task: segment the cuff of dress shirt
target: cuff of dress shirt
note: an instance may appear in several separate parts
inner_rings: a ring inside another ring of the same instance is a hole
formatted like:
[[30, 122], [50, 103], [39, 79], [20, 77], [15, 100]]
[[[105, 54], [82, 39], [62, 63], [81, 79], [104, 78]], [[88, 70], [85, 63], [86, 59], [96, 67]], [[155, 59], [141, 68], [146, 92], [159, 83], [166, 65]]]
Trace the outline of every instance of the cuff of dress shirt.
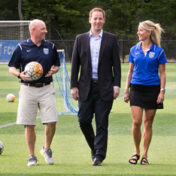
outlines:
[[113, 86], [113, 88], [121, 89], [120, 88], [119, 86]]

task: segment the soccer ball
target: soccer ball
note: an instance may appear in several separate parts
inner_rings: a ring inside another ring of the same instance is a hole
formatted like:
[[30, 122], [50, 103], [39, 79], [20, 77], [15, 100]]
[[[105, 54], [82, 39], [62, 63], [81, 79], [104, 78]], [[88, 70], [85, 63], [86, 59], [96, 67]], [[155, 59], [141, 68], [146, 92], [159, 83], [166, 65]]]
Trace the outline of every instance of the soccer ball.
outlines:
[[2, 154], [4, 149], [4, 146], [1, 140], [0, 143], [0, 156]]
[[25, 67], [25, 70], [24, 70], [27, 75], [29, 75], [32, 80], [37, 80], [41, 78], [43, 74], [43, 68], [41, 64], [35, 61], [31, 61], [33, 62], [29, 62]]
[[10, 95], [9, 93], [6, 97], [6, 100], [9, 102], [14, 102], [15, 100], [15, 95], [14, 95], [10, 93]]

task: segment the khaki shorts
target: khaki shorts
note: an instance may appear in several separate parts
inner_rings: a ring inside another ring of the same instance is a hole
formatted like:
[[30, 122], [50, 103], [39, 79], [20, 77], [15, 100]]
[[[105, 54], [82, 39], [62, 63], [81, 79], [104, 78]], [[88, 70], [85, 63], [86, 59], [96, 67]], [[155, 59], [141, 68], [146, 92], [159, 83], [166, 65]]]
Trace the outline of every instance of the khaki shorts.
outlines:
[[57, 114], [55, 98], [55, 91], [52, 85], [47, 85], [43, 87], [38, 88], [34, 87], [30, 87], [22, 84], [20, 88], [19, 95], [19, 101], [17, 117], [17, 124], [26, 125], [34, 125], [36, 124], [37, 112], [39, 108], [42, 123], [58, 122], [57, 121], [58, 119]]

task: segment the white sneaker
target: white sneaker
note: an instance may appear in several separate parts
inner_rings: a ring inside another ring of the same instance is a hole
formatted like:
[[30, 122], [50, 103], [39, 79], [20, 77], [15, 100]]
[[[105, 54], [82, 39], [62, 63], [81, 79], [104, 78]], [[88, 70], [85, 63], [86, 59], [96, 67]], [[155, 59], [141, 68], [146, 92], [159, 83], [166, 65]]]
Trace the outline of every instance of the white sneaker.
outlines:
[[37, 158], [35, 156], [31, 155], [28, 159], [27, 167], [28, 166], [36, 166], [37, 164]]
[[54, 164], [54, 158], [52, 156], [52, 150], [50, 148], [46, 150], [43, 148], [45, 147], [43, 147], [40, 152], [42, 156], [43, 155], [44, 156], [46, 163], [50, 164]]

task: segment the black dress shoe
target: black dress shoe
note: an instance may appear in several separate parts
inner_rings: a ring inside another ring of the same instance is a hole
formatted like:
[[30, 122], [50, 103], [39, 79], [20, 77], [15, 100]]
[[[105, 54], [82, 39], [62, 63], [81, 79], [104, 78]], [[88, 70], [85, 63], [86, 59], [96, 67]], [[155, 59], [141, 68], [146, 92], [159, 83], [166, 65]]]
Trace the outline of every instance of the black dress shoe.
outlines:
[[102, 166], [102, 160], [101, 160], [97, 157], [95, 157], [93, 161], [93, 164], [91, 165], [96, 166]]

